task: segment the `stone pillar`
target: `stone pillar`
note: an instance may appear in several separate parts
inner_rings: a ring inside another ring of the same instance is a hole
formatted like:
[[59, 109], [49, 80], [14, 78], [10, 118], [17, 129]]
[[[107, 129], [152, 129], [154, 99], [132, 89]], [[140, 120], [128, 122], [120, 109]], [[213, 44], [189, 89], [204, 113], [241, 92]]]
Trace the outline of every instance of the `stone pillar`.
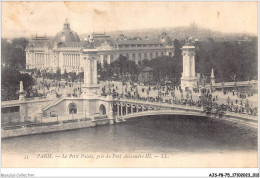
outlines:
[[126, 116], [128, 113], [128, 107], [126, 103], [125, 107], [126, 105]]
[[141, 61], [144, 60], [144, 53], [141, 53]]
[[68, 64], [68, 54], [65, 53], [64, 58], [64, 68], [65, 70], [65, 66], [66, 68]]
[[74, 55], [74, 68], [76, 68], [77, 64], [77, 57], [75, 53]]
[[96, 60], [92, 62], [94, 63], [93, 66], [94, 64], [93, 75], [93, 83], [96, 84], [98, 83], [97, 78], [97, 61]]
[[119, 116], [119, 104], [117, 104], [117, 116]]
[[84, 84], [86, 85], [90, 85], [92, 80], [91, 79], [91, 60], [86, 59], [86, 63], [84, 73]]
[[66, 67], [70, 66], [69, 65], [69, 54], [67, 54], [66, 57], [67, 58], [66, 61]]
[[74, 54], [71, 54], [71, 68], [73, 68], [74, 64]]
[[20, 122], [24, 122], [27, 118], [27, 113], [28, 115], [27, 110], [27, 106], [25, 98], [25, 94], [23, 88], [23, 83], [24, 82], [20, 81], [20, 89], [19, 93], [20, 107]]
[[79, 55], [77, 55], [77, 69], [80, 65], [80, 64], [79, 61], [80, 63], [79, 59]]
[[191, 76], [194, 77], [192, 76], [196, 77], [195, 74], [196, 76], [195, 71], [195, 54], [191, 54], [194, 56], [192, 56], [191, 65]]
[[36, 121], [35, 119], [34, 122], [37, 122], [37, 118], [41, 120], [42, 120], [43, 116], [43, 109], [41, 104], [40, 104], [38, 109]]
[[70, 53], [69, 57], [70, 61], [69, 59], [70, 63], [69, 65], [71, 68], [72, 64], [72, 55]]
[[183, 60], [183, 71], [181, 81], [181, 85], [182, 89], [185, 89], [186, 87], [192, 89], [192, 88], [197, 86], [197, 79], [195, 75], [195, 46], [189, 42], [188, 42], [183, 46], [182, 50]]
[[68, 67], [72, 66], [71, 65], [71, 56], [72, 55], [68, 54]]
[[92, 97], [96, 98], [98, 94], [99, 84], [98, 86], [97, 75], [97, 50], [94, 50], [90, 51], [83, 51], [84, 54], [83, 54], [84, 72], [84, 84], [82, 88], [83, 90], [82, 95], [83, 93], [83, 97], [87, 97], [88, 98]]
[[123, 114], [123, 106], [121, 104], [121, 117]]
[[25, 93], [23, 89], [23, 83], [24, 82], [20, 81], [20, 86], [19, 95], [19, 99], [20, 101], [24, 101], [25, 99]]
[[133, 113], [133, 109], [132, 105], [130, 105], [131, 109], [131, 113]]
[[71, 66], [71, 54], [69, 54], [68, 57], [68, 62], [69, 62], [68, 66]]
[[104, 65], [104, 55], [102, 53], [100, 56], [100, 63], [103, 68]]
[[111, 57], [110, 53], [107, 57], [107, 64], [110, 64], [111, 62]]
[[66, 67], [70, 66], [69, 65], [69, 54], [66, 54]]
[[214, 86], [215, 85], [215, 81], [214, 70], [212, 68], [211, 74], [211, 78], [210, 76], [211, 80], [211, 85]]
[[73, 66], [72, 64], [73, 68], [75, 68], [76, 64], [76, 61], [75, 54], [73, 54]]

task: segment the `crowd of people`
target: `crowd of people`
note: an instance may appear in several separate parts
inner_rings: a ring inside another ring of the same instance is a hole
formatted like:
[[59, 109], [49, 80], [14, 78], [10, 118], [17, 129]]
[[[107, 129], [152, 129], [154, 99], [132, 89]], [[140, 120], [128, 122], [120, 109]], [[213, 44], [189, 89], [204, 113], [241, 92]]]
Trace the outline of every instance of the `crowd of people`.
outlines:
[[[251, 91], [246, 93], [233, 90], [230, 91], [226, 90], [222, 91], [224, 96], [228, 96], [226, 100], [221, 96], [218, 95], [219, 92], [216, 92], [210, 89], [190, 90], [185, 91], [180, 88], [180, 86], [176, 87], [165, 86], [161, 87], [155, 86], [143, 87], [145, 86], [139, 86], [140, 89], [138, 91], [138, 85], [127, 84], [131, 86], [121, 85], [122, 86], [112, 84], [109, 90], [105, 85], [102, 89], [103, 94], [106, 95], [109, 93], [116, 97], [120, 97], [130, 99], [135, 99], [145, 101], [155, 102], [159, 102], [171, 104], [176, 104], [203, 107], [205, 114], [213, 114], [222, 117], [227, 111], [236, 113], [253, 115], [257, 115], [258, 111], [256, 106], [249, 105], [248, 97], [254, 96]], [[148, 94], [152, 91], [157, 91], [158, 95], [156, 96], [154, 95], [152, 96]], [[234, 96], [231, 100], [229, 97], [230, 93]], [[195, 95], [200, 96], [195, 99]]]
[[[100, 90], [101, 95], [105, 96], [109, 94], [113, 95], [113, 97], [120, 98], [134, 99], [138, 100], [154, 102], [159, 102], [171, 104], [187, 105], [192, 106], [203, 107], [205, 114], [213, 114], [221, 116], [227, 111], [237, 113], [253, 115], [257, 115], [258, 113], [257, 106], [253, 106], [249, 101], [250, 97], [254, 96], [253, 92], [249, 90], [245, 92], [245, 91], [228, 90], [216, 91], [209, 89], [200, 89], [196, 88], [192, 90], [182, 90], [180, 86], [169, 86], [165, 85], [163, 86], [159, 85], [147, 86], [130, 83], [124, 84], [124, 85], [112, 82], [107, 83], [102, 83]], [[46, 82], [40, 81], [37, 90], [39, 91], [45, 89], [45, 93], [49, 93], [53, 90], [55, 90], [59, 96], [63, 95], [70, 96], [80, 96], [81, 90], [79, 83], [57, 82]]]

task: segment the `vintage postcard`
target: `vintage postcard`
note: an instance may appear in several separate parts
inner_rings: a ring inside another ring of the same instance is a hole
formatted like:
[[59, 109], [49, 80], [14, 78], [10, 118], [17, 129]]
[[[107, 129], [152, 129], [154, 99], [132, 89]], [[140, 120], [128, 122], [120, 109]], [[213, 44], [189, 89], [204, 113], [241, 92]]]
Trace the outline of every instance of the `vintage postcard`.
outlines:
[[[258, 2], [119, 2], [65, 2], [3, 1], [1, 8], [2, 13], [1, 24], [1, 155], [3, 168], [258, 168], [258, 51], [257, 47], [258, 37]], [[258, 177], [259, 173], [249, 175]]]

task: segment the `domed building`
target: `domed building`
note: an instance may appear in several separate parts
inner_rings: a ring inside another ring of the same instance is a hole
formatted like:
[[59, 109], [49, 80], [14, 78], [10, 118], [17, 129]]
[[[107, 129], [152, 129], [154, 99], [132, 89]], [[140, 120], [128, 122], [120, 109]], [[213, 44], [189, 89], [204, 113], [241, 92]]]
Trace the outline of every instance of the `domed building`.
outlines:
[[148, 60], [162, 56], [173, 56], [174, 52], [174, 48], [170, 39], [166, 32], [164, 32], [156, 39], [151, 39], [147, 36], [143, 38], [139, 37], [135, 38], [128, 37], [121, 33], [118, 37], [113, 39], [105, 33], [93, 33], [81, 41], [77, 33], [71, 30], [70, 23], [66, 20], [63, 25], [63, 29], [56, 34], [54, 38], [41, 37], [36, 35], [29, 43], [26, 48], [26, 69], [35, 69], [46, 70], [50, 72], [55, 72], [60, 68], [61, 73], [68, 72], [74, 72], [78, 73], [83, 71], [83, 55], [82, 51], [88, 51], [88, 49], [93, 49], [97, 50], [97, 57], [102, 66], [105, 62], [109, 64], [118, 59], [120, 55], [125, 56], [130, 60], [134, 61], [137, 64], [144, 59], [148, 59]]
[[61, 32], [57, 33], [57, 34], [54, 38], [54, 42], [59, 45], [70, 42], [80, 42], [80, 39], [77, 33], [72, 31], [70, 27], [70, 25], [67, 20], [67, 18], [65, 22], [64, 21], [63, 30]]
[[93, 45], [87, 41], [81, 41], [77, 33], [71, 30], [69, 22], [66, 20], [63, 25], [63, 28], [61, 32], [58, 32], [54, 38], [50, 39], [37, 36], [32, 39], [29, 43], [26, 48], [26, 69], [35, 69], [46, 70], [50, 72], [56, 72], [59, 68], [61, 71], [61, 73], [68, 72], [74, 72], [78, 73], [83, 71], [82, 65], [83, 61], [82, 57], [82, 50], [84, 49], [93, 48]]

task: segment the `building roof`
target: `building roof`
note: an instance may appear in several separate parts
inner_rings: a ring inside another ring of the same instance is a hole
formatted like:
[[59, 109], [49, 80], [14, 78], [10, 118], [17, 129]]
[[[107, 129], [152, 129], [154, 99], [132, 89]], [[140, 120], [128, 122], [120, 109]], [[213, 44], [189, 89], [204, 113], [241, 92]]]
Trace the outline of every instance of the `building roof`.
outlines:
[[115, 41], [114, 41], [116, 45], [133, 45], [131, 44], [136, 45], [140, 44], [138, 45], [146, 44], [144, 45], [153, 44], [163, 44], [163, 43], [157, 40], [119, 40], [121, 41], [117, 40]]
[[58, 43], [63, 42], [63, 43], [68, 42], [80, 42], [80, 39], [76, 32], [73, 32], [70, 27], [70, 24], [66, 21], [63, 26], [63, 30], [61, 32], [57, 33], [57, 34], [54, 38], [54, 42]]

